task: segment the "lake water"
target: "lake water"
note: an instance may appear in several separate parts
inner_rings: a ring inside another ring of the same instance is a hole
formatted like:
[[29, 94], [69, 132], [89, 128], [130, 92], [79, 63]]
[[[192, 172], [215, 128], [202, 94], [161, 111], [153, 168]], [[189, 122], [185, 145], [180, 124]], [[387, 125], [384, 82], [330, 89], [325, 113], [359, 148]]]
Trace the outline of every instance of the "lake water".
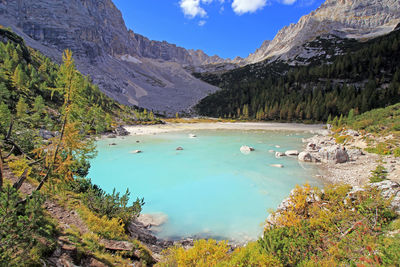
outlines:
[[[312, 185], [322, 185], [315, 177], [317, 170], [312, 164], [301, 164], [294, 158], [284, 157], [278, 159], [268, 150], [283, 151], [295, 149], [301, 150], [303, 145], [301, 139], [309, 134], [278, 131], [261, 131], [199, 130], [168, 133], [146, 136], [129, 136], [124, 138], [108, 139], [98, 141], [98, 156], [92, 160], [89, 176], [93, 182], [108, 192], [112, 192], [113, 188], [124, 193], [127, 187], [131, 192], [131, 198], [144, 197], [145, 203], [142, 213], [162, 213], [168, 216], [167, 222], [160, 227], [153, 229], [158, 237], [169, 239], [177, 239], [185, 237], [200, 237], [242, 241], [255, 239], [262, 234], [263, 225], [269, 210], [274, 209], [289, 193], [297, 184], [301, 185], [307, 182]], [[241, 145], [253, 146], [256, 150], [247, 155], [240, 152]], [[284, 168], [271, 167], [270, 164], [283, 164]], [[143, 150], [141, 154], [131, 154], [132, 150]], [[196, 134], [197, 138], [190, 138], [188, 134]], [[176, 150], [180, 146], [184, 151]], [[118, 144], [110, 147], [109, 143]]]

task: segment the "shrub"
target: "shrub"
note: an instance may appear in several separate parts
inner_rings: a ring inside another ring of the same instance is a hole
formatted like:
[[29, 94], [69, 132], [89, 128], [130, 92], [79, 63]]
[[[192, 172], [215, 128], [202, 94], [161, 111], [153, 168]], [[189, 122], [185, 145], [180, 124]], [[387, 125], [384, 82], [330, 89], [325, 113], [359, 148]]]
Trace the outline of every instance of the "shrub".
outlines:
[[370, 183], [377, 183], [386, 180], [387, 176], [387, 172], [385, 168], [381, 165], [378, 165], [375, 170], [372, 170], [371, 173], [372, 174], [370, 178], [369, 179]]
[[20, 199], [17, 191], [9, 185], [0, 192], [0, 266], [23, 266], [42, 265], [40, 259], [45, 255], [49, 254], [55, 247], [55, 241], [53, 237], [55, 234], [55, 228], [53, 224], [49, 222], [45, 216], [41, 206], [44, 202], [44, 198], [39, 194], [35, 193], [23, 206], [17, 204]]
[[181, 247], [173, 247], [168, 249], [163, 252], [164, 256], [161, 262], [158, 263], [158, 266], [200, 266], [208, 267], [209, 266], [215, 266], [221, 262], [228, 259], [228, 252], [230, 248], [225, 241], [218, 242], [214, 240], [210, 239], [211, 240], [199, 240], [194, 242], [194, 246], [187, 250]]
[[250, 242], [244, 247], [237, 248], [231, 255], [229, 260], [220, 265], [228, 266], [232, 266], [243, 267], [252, 266], [256, 267], [257, 266], [261, 267], [274, 266], [283, 266], [279, 260], [275, 257], [271, 255], [267, 254], [263, 252], [261, 247], [258, 242]]
[[115, 239], [120, 240], [128, 238], [125, 233], [124, 225], [121, 219], [116, 218], [108, 219], [107, 216], [101, 216], [103, 217], [98, 216], [92, 212], [84, 206], [83, 206], [78, 209], [79, 214], [86, 223], [90, 230], [98, 234], [103, 237], [110, 239]]
[[390, 147], [390, 145], [385, 143], [379, 143], [375, 146], [377, 147], [369, 147], [365, 149], [366, 151], [370, 153], [374, 153], [380, 155], [390, 155], [392, 153]]

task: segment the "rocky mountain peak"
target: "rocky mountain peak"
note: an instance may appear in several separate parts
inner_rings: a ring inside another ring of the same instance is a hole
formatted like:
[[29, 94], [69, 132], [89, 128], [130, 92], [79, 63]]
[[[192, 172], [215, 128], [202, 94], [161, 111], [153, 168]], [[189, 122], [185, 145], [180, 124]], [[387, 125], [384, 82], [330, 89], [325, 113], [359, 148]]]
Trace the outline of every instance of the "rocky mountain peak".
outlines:
[[267, 59], [274, 59], [279, 58], [283, 60], [292, 59], [303, 52], [300, 46], [315, 39], [320, 36], [332, 34], [341, 38], [352, 38], [362, 40], [371, 38], [385, 34], [393, 30], [400, 21], [400, 1], [396, 0], [326, 0], [319, 8], [307, 15], [301, 17], [298, 23], [287, 26], [281, 29], [273, 40], [264, 42], [260, 48], [246, 59], [246, 63], [253, 63]]

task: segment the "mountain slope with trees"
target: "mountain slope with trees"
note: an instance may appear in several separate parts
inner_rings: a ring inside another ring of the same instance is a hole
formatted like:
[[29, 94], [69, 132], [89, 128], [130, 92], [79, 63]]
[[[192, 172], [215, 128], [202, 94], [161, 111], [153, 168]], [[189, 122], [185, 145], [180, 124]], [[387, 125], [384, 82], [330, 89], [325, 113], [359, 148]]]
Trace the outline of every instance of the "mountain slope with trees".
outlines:
[[[112, 130], [121, 123], [157, 123], [158, 119], [150, 112], [120, 105], [105, 95], [84, 76], [76, 70], [71, 51], [67, 50], [63, 53], [63, 64], [57, 65], [36, 51], [26, 46], [23, 39], [8, 29], [0, 28], [0, 216], [0, 266], [37, 266], [56, 264], [50, 259], [58, 255], [55, 260], [61, 264], [68, 262], [80, 265], [88, 265], [85, 261], [111, 265], [127, 265], [133, 261], [150, 263], [153, 261], [149, 251], [136, 240], [130, 237], [127, 230], [129, 223], [140, 213], [144, 200], [137, 198], [134, 202], [130, 201], [130, 192], [108, 194], [92, 183], [86, 176], [90, 167], [89, 160], [96, 155], [94, 140], [96, 135]], [[70, 225], [66, 228], [60, 227], [66, 223]], [[64, 221], [70, 217], [76, 219]]]
[[398, 26], [392, 33], [363, 43], [349, 40], [347, 51], [345, 55], [333, 57], [329, 62], [313, 62], [306, 66], [291, 66], [283, 62], [266, 62], [250, 65], [221, 74], [196, 74], [196, 76], [223, 89], [201, 100], [196, 107], [199, 114], [208, 116], [268, 120], [301, 121], [326, 121], [331, 117], [346, 115], [353, 109], [356, 115], [375, 108], [383, 107], [400, 102], [400, 30]]

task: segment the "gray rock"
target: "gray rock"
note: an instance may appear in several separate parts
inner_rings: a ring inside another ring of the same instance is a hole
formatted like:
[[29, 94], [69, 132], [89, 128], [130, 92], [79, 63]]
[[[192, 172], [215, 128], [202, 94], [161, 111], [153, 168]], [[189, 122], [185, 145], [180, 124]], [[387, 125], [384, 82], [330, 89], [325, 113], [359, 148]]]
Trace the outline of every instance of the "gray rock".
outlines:
[[286, 154], [281, 152], [276, 152], [275, 155], [276, 158], [278, 158], [286, 156]]
[[349, 161], [349, 156], [345, 148], [337, 145], [333, 145], [335, 146], [330, 146], [321, 148], [318, 153], [320, 157], [322, 162], [327, 163], [336, 163], [334, 164], [340, 163], [344, 163], [348, 161]]
[[364, 154], [361, 149], [348, 149], [347, 152], [350, 161], [354, 161], [356, 160], [363, 155], [364, 155]]
[[296, 150], [289, 150], [285, 152], [285, 155], [288, 156], [298, 156], [299, 154], [300, 153]]
[[114, 130], [117, 135], [120, 136], [126, 136], [130, 134], [123, 126], [119, 126]]
[[58, 134], [58, 132], [52, 132], [44, 129], [40, 129], [39, 132], [39, 136], [46, 140], [56, 137]]
[[310, 153], [306, 151], [302, 152], [298, 155], [298, 160], [304, 162], [313, 162], [313, 158], [311, 154], [312, 153]]
[[178, 151], [180, 151], [185, 150], [181, 147], [177, 147], [176, 150]]

